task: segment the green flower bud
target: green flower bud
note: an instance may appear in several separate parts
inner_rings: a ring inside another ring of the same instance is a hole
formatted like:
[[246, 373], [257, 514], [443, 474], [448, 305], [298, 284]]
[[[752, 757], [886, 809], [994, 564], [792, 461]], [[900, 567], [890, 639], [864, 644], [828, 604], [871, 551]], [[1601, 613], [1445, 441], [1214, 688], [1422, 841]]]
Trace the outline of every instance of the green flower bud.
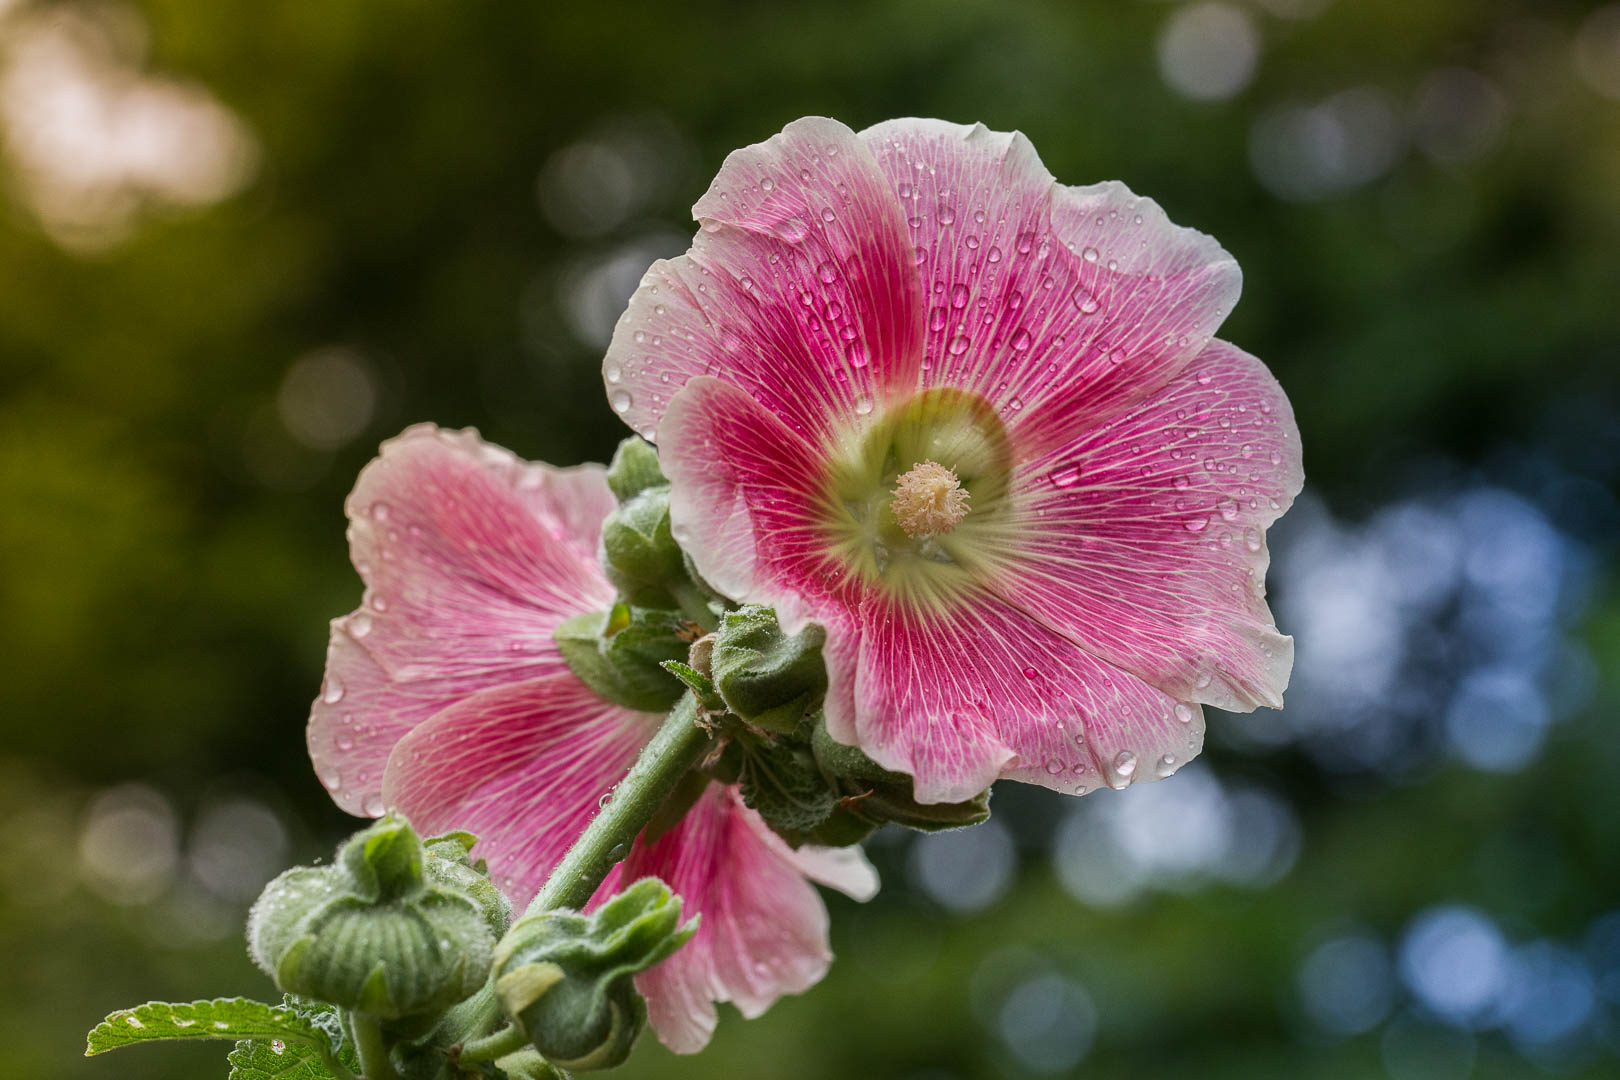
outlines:
[[546, 1060], [565, 1070], [607, 1069], [623, 1063], [646, 1021], [646, 1004], [634, 988], [632, 977], [668, 957], [696, 931], [696, 920], [680, 925], [681, 903], [661, 881], [651, 878], [639, 880], [589, 916], [566, 910], [542, 913], [520, 920], [496, 949], [495, 990], [507, 1013]]
[[[457, 837], [435, 841], [430, 852], [403, 818], [392, 814], [355, 835], [340, 848], [332, 866], [294, 868], [272, 881], [255, 904], [248, 922], [249, 955], [284, 990], [389, 1021], [433, 1017], [477, 991], [488, 977], [497, 928], [510, 915], [470, 875], [487, 884], [466, 859], [466, 848]], [[454, 847], [460, 855], [445, 859], [445, 845]]]
[[809, 833], [828, 819], [839, 807], [840, 797], [816, 761], [808, 745], [782, 739], [745, 749], [740, 774], [740, 792], [746, 804], [757, 812], [773, 830], [789, 838]]
[[478, 840], [472, 833], [458, 831], [423, 841], [428, 857], [424, 865], [424, 871], [430, 883], [467, 896], [479, 905], [494, 936], [498, 940], [509, 928], [511, 920], [511, 903], [488, 877], [488, 867], [485, 860], [472, 861], [470, 853]]
[[564, 621], [553, 635], [569, 668], [602, 697], [627, 707], [648, 712], [667, 712], [680, 698], [684, 689], [682, 682], [661, 666], [666, 662], [686, 660], [694, 627], [678, 613], [666, 610], [651, 610], [619, 604], [606, 611], [586, 613]]
[[647, 489], [667, 485], [667, 480], [660, 469], [657, 451], [650, 443], [637, 436], [630, 436], [620, 443], [608, 467], [606, 478], [610, 489], [620, 503], [624, 503]]
[[716, 633], [711, 665], [713, 683], [731, 712], [756, 726], [779, 733], [795, 733], [809, 710], [818, 705], [827, 688], [827, 677], [821, 653], [826, 631], [814, 624], [795, 636], [784, 635], [771, 608], [758, 605], [746, 605], [724, 615]]
[[637, 607], [672, 608], [679, 606], [671, 590], [688, 586], [682, 552], [671, 534], [668, 486], [644, 489], [625, 502], [604, 521], [601, 540], [604, 572], [626, 602]]
[[[890, 823], [921, 831], [936, 831], [973, 825], [989, 819], [989, 788], [971, 799], [957, 803], [923, 804], [914, 800], [912, 779], [905, 774], [884, 769], [857, 748], [836, 742], [826, 730], [824, 716], [818, 714], [810, 738], [810, 748], [817, 763], [842, 796], [840, 807], [855, 818], [875, 826]], [[815, 837], [813, 843], [830, 843], [825, 837]]]

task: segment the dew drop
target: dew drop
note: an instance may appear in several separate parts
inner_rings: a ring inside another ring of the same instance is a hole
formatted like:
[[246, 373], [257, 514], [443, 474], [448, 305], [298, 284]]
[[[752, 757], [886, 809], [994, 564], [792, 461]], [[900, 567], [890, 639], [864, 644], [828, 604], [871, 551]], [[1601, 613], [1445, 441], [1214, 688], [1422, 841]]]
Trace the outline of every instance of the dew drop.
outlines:
[[358, 612], [347, 620], [347, 628], [351, 635], [357, 638], [362, 638], [368, 635], [372, 628], [372, 621], [371, 616], [363, 612]]
[[1054, 758], [1047, 761], [1045, 767], [1048, 774], [1056, 776], [1062, 773], [1064, 768], [1062, 763], [1058, 760]]
[[1016, 238], [1015, 247], [1016, 251], [1020, 254], [1029, 254], [1034, 246], [1035, 240], [1035, 233], [1027, 231], [1018, 234]]
[[1177, 703], [1173, 710], [1176, 720], [1183, 724], [1189, 724], [1193, 721], [1195, 714], [1193, 708], [1189, 705], [1185, 703]]
[[1016, 352], [1024, 352], [1028, 350], [1031, 344], [1031, 336], [1027, 330], [1019, 329], [1012, 337], [1010, 341], [1010, 347]]
[[951, 304], [952, 308], [961, 309], [967, 305], [969, 298], [969, 288], [964, 284], [958, 283], [953, 285], [950, 292]]
[[1071, 487], [1078, 482], [1081, 476], [1081, 468], [1073, 463], [1052, 469], [1048, 474], [1048, 478], [1054, 487], [1065, 489]]
[[1101, 255], [1095, 247], [1087, 247], [1082, 251], [1082, 256], [1087, 263], [1096, 263]]
[[622, 378], [622, 370], [620, 366], [616, 364], [608, 364], [604, 369], [604, 375], [607, 382], [611, 384], [616, 384], [620, 382]]
[[1175, 755], [1166, 753], [1159, 758], [1156, 766], [1156, 770], [1159, 777], [1167, 777], [1175, 771], [1178, 760]]
[[328, 676], [323, 689], [322, 700], [328, 704], [334, 704], [341, 701], [344, 695], [344, 688], [339, 680], [334, 676]]
[[385, 810], [381, 793], [373, 792], [365, 796], [362, 803], [362, 808], [365, 815], [371, 817], [380, 817]]
[[954, 223], [956, 217], [954, 207], [948, 202], [943, 202], [938, 206], [937, 219], [939, 224], [948, 226]]
[[1128, 782], [1136, 770], [1137, 762], [1135, 753], [1129, 750], [1122, 750], [1113, 759], [1114, 773], [1123, 781]]
[[1095, 314], [1100, 308], [1100, 302], [1091, 294], [1081, 289], [1077, 289], [1073, 294], [1071, 299], [1075, 307], [1083, 314], [1088, 315]]
[[353, 750], [355, 744], [353, 738], [346, 735], [338, 737], [335, 741], [335, 745], [339, 751], [346, 752]]
[[817, 269], [817, 275], [820, 281], [826, 284], [830, 284], [836, 280], [838, 275], [838, 268], [833, 262], [829, 261], [820, 264]]
[[1187, 519], [1184, 523], [1184, 527], [1190, 532], [1198, 533], [1203, 531], [1209, 523], [1207, 518], [1200, 516]]
[[1029, 679], [1033, 679], [1037, 677], [1039, 673], [1034, 667], [1024, 667], [1023, 672], [1024, 676]]
[[960, 334], [952, 338], [948, 346], [949, 353], [954, 356], [959, 356], [966, 352], [970, 344], [970, 342], [967, 336]]
[[144, 1024], [139, 1019], [133, 1015], [129, 1015], [124, 1018], [129, 1027], [137, 1028], [143, 1028]]
[[775, 181], [769, 177], [765, 177], [760, 184], [761, 189], [767, 192], [773, 191], [775, 187]]
[[931, 310], [929, 317], [928, 326], [931, 331], [940, 331], [945, 327], [947, 320], [947, 313], [943, 307], [936, 307]]
[[864, 396], [857, 398], [854, 404], [854, 409], [857, 414], [862, 416], [869, 415], [873, 409], [873, 402], [871, 398]]
[[610, 399], [613, 409], [618, 413], [622, 415], [628, 412], [632, 403], [632, 398], [629, 392], [624, 390], [618, 390], [613, 392]]

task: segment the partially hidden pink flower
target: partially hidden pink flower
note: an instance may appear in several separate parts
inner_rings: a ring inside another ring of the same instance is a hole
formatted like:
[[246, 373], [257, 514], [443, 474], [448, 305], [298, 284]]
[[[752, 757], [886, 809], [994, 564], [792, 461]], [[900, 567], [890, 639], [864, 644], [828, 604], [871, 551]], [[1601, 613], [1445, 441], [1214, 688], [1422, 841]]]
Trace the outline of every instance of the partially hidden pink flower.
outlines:
[[807, 117], [766, 142], [732, 153], [693, 213], [702, 225], [688, 254], [652, 266], [618, 325], [603, 368], [610, 404], [635, 430], [656, 441], [672, 490], [672, 525], [702, 575], [729, 597], [773, 605], [789, 631], [813, 621], [827, 627], [830, 688], [825, 707], [829, 733], [914, 778], [919, 801], [959, 801], [1004, 776], [1076, 793], [1168, 775], [1202, 749], [1204, 703], [1239, 711], [1280, 703], [1292, 664], [1292, 640], [1277, 632], [1265, 601], [1266, 531], [1302, 487], [1299, 435], [1285, 394], [1259, 360], [1212, 336], [1239, 297], [1239, 266], [1211, 237], [1172, 225], [1158, 206], [1117, 184], [1059, 186], [1024, 137], [926, 120], [893, 120], [857, 134], [833, 120]]
[[[351, 557], [366, 586], [361, 607], [332, 623], [326, 674], [308, 726], [309, 751], [319, 777], [342, 809], [367, 817], [398, 809], [425, 833], [462, 829], [473, 832], [497, 882], [520, 909], [531, 898], [663, 719], [619, 706], [599, 697], [566, 667], [552, 635], [562, 620], [611, 605], [616, 596], [601, 574], [597, 549], [602, 521], [615, 505], [600, 466], [559, 469], [525, 462], [467, 431], [451, 432], [423, 424], [390, 441], [361, 475], [347, 503]], [[783, 993], [801, 992], [822, 977], [829, 963], [826, 910], [810, 881], [819, 881], [863, 900], [876, 891], [876, 876], [857, 849], [788, 848], [731, 789], [712, 784], [685, 818], [649, 845], [639, 841], [596, 897], [610, 896], [617, 882], [658, 875], [702, 918], [698, 934], [669, 959], [636, 979], [661, 1042], [682, 1053], [702, 1048], [716, 1024], [716, 1001], [733, 1001], [746, 1016], [758, 1015]]]

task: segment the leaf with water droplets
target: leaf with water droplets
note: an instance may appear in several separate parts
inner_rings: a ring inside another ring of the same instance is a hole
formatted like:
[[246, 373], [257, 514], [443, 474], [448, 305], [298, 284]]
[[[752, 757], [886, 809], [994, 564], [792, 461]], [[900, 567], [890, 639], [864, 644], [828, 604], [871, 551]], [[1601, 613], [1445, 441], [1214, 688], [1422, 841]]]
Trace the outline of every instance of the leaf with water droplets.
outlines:
[[153, 1002], [113, 1013], [88, 1033], [86, 1057], [138, 1043], [158, 1041], [228, 1039], [238, 1042], [230, 1056], [233, 1080], [328, 1080], [341, 1074], [330, 1066], [359, 1068], [351, 1050], [343, 1045], [336, 1014], [330, 1007], [289, 997], [280, 1006], [242, 998], [226, 998], [180, 1003]]

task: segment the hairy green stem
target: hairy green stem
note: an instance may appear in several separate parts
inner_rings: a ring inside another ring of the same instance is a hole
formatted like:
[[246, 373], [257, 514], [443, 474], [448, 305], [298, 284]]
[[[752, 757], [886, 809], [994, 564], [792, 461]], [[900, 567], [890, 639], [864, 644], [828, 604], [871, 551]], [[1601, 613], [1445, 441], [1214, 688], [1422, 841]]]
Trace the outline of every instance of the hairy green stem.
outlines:
[[612, 790], [612, 795], [553, 871], [524, 914], [531, 915], [558, 908], [582, 909], [614, 866], [625, 857], [635, 839], [687, 771], [696, 765], [708, 746], [708, 734], [697, 724], [698, 706], [690, 692], [673, 709], [624, 779]]
[[387, 1042], [378, 1023], [374, 1018], [358, 1013], [350, 1013], [348, 1018], [364, 1080], [401, 1080], [392, 1062]]
[[668, 588], [684, 615], [707, 632], [713, 632], [718, 624], [717, 616], [709, 606], [700, 589], [688, 581], [669, 584]]
[[521, 1049], [527, 1045], [527, 1037], [517, 1025], [512, 1024], [492, 1034], [466, 1042], [458, 1059], [462, 1062], [473, 1062], [492, 1061]]

